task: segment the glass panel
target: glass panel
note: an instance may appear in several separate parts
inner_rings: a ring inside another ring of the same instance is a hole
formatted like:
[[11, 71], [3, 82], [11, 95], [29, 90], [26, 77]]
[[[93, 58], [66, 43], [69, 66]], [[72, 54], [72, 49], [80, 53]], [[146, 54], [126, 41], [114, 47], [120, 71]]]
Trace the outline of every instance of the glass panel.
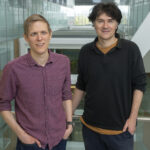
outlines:
[[60, 28], [67, 27], [69, 26], [68, 15], [71, 10], [72, 12], [72, 9], [71, 8], [67, 8], [61, 5], [50, 2], [41, 0], [34, 0], [30, 1], [24, 0], [0, 0], [0, 41], [11, 40], [17, 38], [22, 37], [23, 31], [23, 25], [24, 21], [29, 15], [37, 13], [42, 15], [46, 17], [50, 23], [53, 30], [56, 30]]
[[150, 99], [149, 101], [150, 97], [150, 73], [148, 73], [147, 76], [147, 82], [146, 91], [145, 91], [141, 106], [140, 108], [139, 115], [142, 116], [146, 117], [150, 117]]
[[137, 124], [137, 127], [136, 132], [134, 137], [135, 145], [134, 150], [149, 150], [150, 148], [149, 138], [150, 136], [150, 120], [139, 120]]
[[10, 41], [6, 42], [0, 43], [0, 70], [2, 73], [2, 70], [7, 62], [13, 59], [14, 57], [13, 45], [14, 47], [13, 42], [14, 41]]
[[[137, 127], [134, 137], [134, 150], [149, 150], [150, 148], [149, 138], [150, 136], [150, 122], [149, 118], [148, 120], [145, 119], [144, 121], [144, 118], [141, 118], [138, 120]], [[74, 117], [76, 118], [74, 118], [75, 124], [75, 126], [72, 134], [68, 141], [67, 146], [67, 150], [84, 150], [84, 146], [82, 136], [82, 126], [80, 122], [79, 123], [79, 118]]]
[[5, 15], [6, 17], [5, 12], [5, 4], [4, 0], [1, 0], [0, 7], [0, 42], [3, 41], [7, 40], [6, 39], [6, 24]]
[[131, 29], [128, 33], [128, 34], [133, 36], [136, 31], [149, 12], [150, 10], [150, 1], [148, 0], [130, 0], [129, 2], [130, 8], [130, 12], [129, 21], [130, 19], [129, 23], [129, 27], [133, 28], [132, 29], [132, 32]]
[[10, 140], [10, 134], [8, 130], [8, 126], [6, 126], [6, 125], [0, 116], [0, 132], [1, 130], [0, 135], [0, 150], [5, 150], [7, 148], [11, 141]]
[[71, 65], [71, 74], [77, 74], [77, 63], [78, 57], [80, 50], [78, 49], [69, 49], [63, 50], [65, 49], [60, 50], [58, 49], [54, 52], [61, 54], [63, 54], [69, 57]]

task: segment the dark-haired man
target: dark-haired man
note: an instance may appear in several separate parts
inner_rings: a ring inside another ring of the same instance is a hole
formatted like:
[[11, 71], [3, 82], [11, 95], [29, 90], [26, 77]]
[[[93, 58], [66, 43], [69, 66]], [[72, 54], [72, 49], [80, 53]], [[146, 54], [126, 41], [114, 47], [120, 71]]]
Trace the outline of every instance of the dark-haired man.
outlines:
[[83, 116], [81, 117], [81, 121], [83, 125], [83, 137], [85, 145], [86, 150], [133, 150], [133, 135], [135, 131], [136, 127], [136, 121], [138, 113], [146, 83], [145, 80], [146, 76], [140, 51], [136, 44], [130, 41], [124, 39], [120, 39], [119, 35], [116, 32], [121, 21], [122, 16], [121, 12], [117, 6], [113, 3], [98, 3], [93, 9], [88, 19], [92, 22], [97, 34], [97, 36], [94, 41], [83, 46], [80, 52], [78, 66], [78, 77], [76, 87], [73, 98], [73, 111], [75, 110], [79, 103], [85, 92], [85, 103]]
[[[33, 14], [26, 19], [24, 23], [24, 38], [28, 43], [30, 47], [28, 54], [20, 57], [8, 63], [4, 68], [2, 77], [0, 81], [0, 112], [2, 116], [6, 122], [16, 134], [18, 138], [16, 150], [66, 150], [66, 140], [72, 132], [72, 103], [71, 99], [72, 95], [70, 87], [70, 64], [69, 60], [66, 56], [58, 54], [51, 52], [48, 48], [52, 33], [51, 29], [47, 20], [42, 16], [37, 14]], [[16, 121], [11, 113], [11, 106], [10, 104], [12, 99], [15, 99], [15, 105]]]

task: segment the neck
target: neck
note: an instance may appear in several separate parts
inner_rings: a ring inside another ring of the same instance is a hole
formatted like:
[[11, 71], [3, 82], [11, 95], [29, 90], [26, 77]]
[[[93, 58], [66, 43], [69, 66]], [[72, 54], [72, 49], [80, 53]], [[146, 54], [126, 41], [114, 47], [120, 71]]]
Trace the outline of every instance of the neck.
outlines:
[[116, 42], [117, 40], [117, 38], [115, 37], [112, 38], [108, 40], [107, 38], [107, 40], [98, 38], [97, 44], [98, 43], [100, 47], [105, 48], [106, 48], [110, 46]]
[[35, 60], [38, 65], [39, 63], [39, 65], [44, 67], [47, 62], [48, 58], [49, 58], [49, 54], [47, 50], [47, 53], [40, 54], [40, 55], [35, 53], [31, 51], [31, 55], [34, 60]]

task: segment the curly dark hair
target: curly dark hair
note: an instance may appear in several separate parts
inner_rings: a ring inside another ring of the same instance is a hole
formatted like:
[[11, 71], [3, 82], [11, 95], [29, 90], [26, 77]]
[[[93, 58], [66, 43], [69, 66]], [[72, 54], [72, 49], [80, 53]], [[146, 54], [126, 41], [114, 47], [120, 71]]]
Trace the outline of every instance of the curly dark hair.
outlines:
[[119, 25], [120, 23], [122, 18], [122, 14], [120, 10], [115, 3], [111, 2], [107, 2], [109, 3], [99, 3], [93, 7], [92, 11], [89, 16], [90, 17], [88, 17], [91, 22], [93, 23], [96, 19], [96, 18], [102, 14], [103, 13], [107, 14], [107, 15], [118, 22]]

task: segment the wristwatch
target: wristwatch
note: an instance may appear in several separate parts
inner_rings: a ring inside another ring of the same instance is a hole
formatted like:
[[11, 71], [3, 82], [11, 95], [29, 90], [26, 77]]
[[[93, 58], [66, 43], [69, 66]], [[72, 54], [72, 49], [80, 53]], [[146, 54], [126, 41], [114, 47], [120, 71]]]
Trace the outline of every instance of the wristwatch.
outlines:
[[67, 126], [70, 125], [74, 126], [74, 122], [70, 121], [67, 121], [66, 124]]

